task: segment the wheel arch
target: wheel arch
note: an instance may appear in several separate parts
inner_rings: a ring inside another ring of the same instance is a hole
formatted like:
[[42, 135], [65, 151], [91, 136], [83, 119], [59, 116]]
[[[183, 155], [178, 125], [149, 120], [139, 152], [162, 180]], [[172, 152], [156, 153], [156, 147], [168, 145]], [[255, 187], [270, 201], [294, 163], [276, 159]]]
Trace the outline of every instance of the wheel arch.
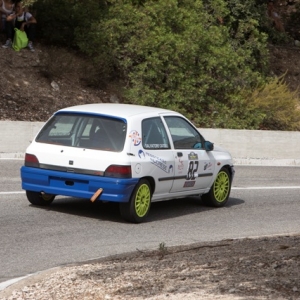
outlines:
[[155, 185], [156, 187], [155, 182], [155, 181], [153, 177], [149, 176], [144, 176], [146, 177], [142, 177], [141, 179], [145, 179], [149, 182], [151, 189], [151, 193], [153, 196], [153, 194], [155, 190]]
[[234, 170], [232, 165], [227, 164], [227, 165], [222, 166], [221, 170], [222, 168], [226, 168], [230, 175], [230, 181], [232, 182], [234, 175]]

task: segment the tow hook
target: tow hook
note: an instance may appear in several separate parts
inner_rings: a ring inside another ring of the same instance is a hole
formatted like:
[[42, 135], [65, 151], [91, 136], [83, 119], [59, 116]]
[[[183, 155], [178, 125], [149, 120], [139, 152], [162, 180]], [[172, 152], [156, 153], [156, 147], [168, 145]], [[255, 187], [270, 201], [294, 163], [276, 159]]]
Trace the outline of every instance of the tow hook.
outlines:
[[100, 196], [103, 190], [102, 188], [99, 188], [94, 194], [91, 198], [90, 201], [93, 202]]

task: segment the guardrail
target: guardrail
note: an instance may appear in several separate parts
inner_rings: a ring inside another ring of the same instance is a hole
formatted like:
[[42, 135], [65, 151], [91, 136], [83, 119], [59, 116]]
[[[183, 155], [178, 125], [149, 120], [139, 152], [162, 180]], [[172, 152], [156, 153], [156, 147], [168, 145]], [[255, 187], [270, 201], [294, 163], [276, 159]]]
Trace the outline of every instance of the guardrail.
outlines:
[[[246, 165], [300, 166], [300, 132], [276, 131], [244, 130], [218, 129], [207, 129], [199, 128], [199, 130], [205, 138], [213, 143], [226, 149], [231, 153], [235, 164]], [[23, 159], [25, 150], [45, 122], [2, 121], [0, 121], [0, 158]]]

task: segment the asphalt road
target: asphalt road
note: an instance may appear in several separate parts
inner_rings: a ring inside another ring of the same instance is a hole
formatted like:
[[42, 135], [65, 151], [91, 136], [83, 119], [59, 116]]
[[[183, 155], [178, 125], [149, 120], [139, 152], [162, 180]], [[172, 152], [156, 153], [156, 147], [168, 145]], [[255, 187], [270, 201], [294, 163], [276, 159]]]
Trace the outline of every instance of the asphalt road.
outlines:
[[120, 216], [117, 205], [94, 203], [80, 199], [58, 197], [49, 208], [38, 208], [30, 205], [21, 189], [19, 171], [22, 160], [0, 160], [0, 282], [23, 276], [50, 268], [65, 264], [84, 261], [110, 255], [133, 251], [137, 249], [157, 249], [162, 241], [167, 246], [190, 244], [196, 242], [268, 235], [300, 233], [300, 167], [274, 167], [236, 166], [236, 174], [230, 199], [226, 207], [217, 209], [207, 208], [196, 198], [192, 198], [155, 203], [152, 205], [148, 222], [137, 225], [124, 222]]

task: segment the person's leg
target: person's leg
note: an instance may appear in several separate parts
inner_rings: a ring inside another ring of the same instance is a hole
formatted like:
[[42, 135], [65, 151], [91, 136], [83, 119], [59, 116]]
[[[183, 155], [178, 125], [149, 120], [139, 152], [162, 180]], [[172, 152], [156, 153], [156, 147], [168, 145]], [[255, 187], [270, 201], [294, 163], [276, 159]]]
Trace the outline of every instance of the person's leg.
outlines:
[[30, 24], [29, 26], [25, 26], [25, 31], [27, 35], [29, 41], [28, 46], [29, 50], [33, 52], [35, 51], [33, 45], [33, 43], [35, 39], [35, 35], [36, 29], [35, 24]]
[[34, 42], [35, 38], [36, 31], [36, 27], [35, 24], [30, 24], [28, 27], [26, 24], [25, 29], [25, 31], [27, 35], [28, 39], [30, 42]]
[[13, 22], [10, 22], [6, 21], [5, 25], [6, 39], [7, 39], [6, 43], [1, 47], [6, 48], [7, 48], [11, 47], [13, 38], [14, 36], [14, 27]]

